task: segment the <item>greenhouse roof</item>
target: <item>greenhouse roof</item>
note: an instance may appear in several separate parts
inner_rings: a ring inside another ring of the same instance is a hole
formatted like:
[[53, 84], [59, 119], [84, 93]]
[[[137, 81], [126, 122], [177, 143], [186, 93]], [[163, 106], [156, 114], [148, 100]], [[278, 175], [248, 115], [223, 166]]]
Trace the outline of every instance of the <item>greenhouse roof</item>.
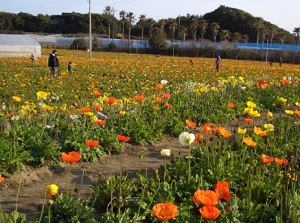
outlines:
[[0, 45], [7, 45], [16, 46], [14, 45], [23, 46], [29, 46], [27, 45], [36, 46], [40, 46], [40, 45], [37, 40], [31, 37], [26, 35], [22, 35], [6, 34], [0, 34]]

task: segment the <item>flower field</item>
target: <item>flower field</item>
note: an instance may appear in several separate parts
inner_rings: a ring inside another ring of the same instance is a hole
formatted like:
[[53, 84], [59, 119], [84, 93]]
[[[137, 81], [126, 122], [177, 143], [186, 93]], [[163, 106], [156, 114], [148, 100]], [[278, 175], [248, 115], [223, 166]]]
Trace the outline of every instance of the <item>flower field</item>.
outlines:
[[[60, 63], [57, 76], [51, 76], [47, 66], [48, 50], [43, 49], [43, 56], [36, 61], [33, 69], [29, 58], [0, 58], [0, 186], [14, 173], [24, 170], [26, 166], [58, 165], [63, 162], [67, 165], [67, 178], [72, 168], [80, 162], [96, 163], [106, 154], [117, 154], [128, 145], [137, 145], [145, 143], [154, 143], [169, 137], [175, 137], [185, 155], [173, 157], [172, 148], [160, 150], [165, 163], [152, 174], [137, 174], [133, 179], [124, 173], [109, 177], [100, 176], [91, 186], [91, 195], [87, 202], [66, 189], [64, 193], [60, 191], [60, 185], [50, 184], [45, 189], [45, 202], [35, 220], [28, 220], [25, 214], [18, 212], [4, 213], [0, 207], [0, 222], [75, 222], [179, 222], [262, 223], [277, 222], [300, 223], [299, 151], [300, 143], [300, 65], [270, 65], [264, 61], [221, 60], [220, 72], [216, 71], [214, 58], [185, 58], [132, 54], [93, 52], [93, 58], [89, 59], [84, 51], [57, 50]], [[70, 60], [73, 64], [74, 74], [68, 74], [67, 67]]]

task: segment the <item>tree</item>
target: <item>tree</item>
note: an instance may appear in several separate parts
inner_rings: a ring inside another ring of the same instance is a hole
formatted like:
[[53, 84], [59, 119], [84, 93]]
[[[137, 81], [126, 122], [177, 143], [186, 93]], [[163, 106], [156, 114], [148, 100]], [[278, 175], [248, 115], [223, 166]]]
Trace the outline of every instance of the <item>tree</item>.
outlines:
[[128, 28], [128, 44], [129, 48], [131, 48], [130, 39], [131, 35], [131, 31], [133, 24], [135, 21], [135, 17], [133, 13], [132, 12], [128, 12], [126, 15], [127, 22]]
[[294, 38], [295, 36], [295, 41], [298, 46], [299, 42], [300, 32], [300, 27], [296, 27], [298, 28], [294, 28], [293, 32]]
[[197, 30], [199, 23], [197, 19], [198, 18], [192, 17], [190, 20], [189, 25], [190, 31], [191, 29], [192, 36], [194, 41], [196, 41], [197, 37]]
[[200, 18], [199, 24], [201, 36], [202, 41], [204, 39], [204, 35], [206, 32], [207, 27], [208, 29], [208, 24], [207, 20], [201, 19]]
[[147, 20], [145, 15], [140, 15], [138, 24], [141, 26], [141, 39], [143, 42], [144, 33], [144, 29], [147, 24]]
[[220, 29], [220, 25], [216, 22], [214, 22], [210, 24], [210, 28], [212, 32], [212, 37], [214, 42], [216, 42], [216, 38], [219, 30]]
[[166, 19], [160, 19], [158, 22], [158, 26], [163, 30], [164, 30], [164, 26], [166, 25]]
[[147, 18], [147, 26], [149, 30], [148, 32], [149, 36], [149, 38], [151, 38], [153, 33], [153, 28], [156, 23], [154, 19], [153, 18], [149, 18], [148, 20]]
[[187, 27], [183, 26], [182, 25], [179, 29], [178, 34], [179, 32], [179, 37], [181, 41], [185, 41], [187, 36], [187, 31], [188, 31]]
[[255, 19], [252, 25], [252, 27], [256, 30], [257, 34], [257, 39], [256, 37], [257, 43], [257, 47], [258, 45], [260, 36], [260, 32], [263, 27], [264, 27], [263, 19], [260, 17], [259, 17]]
[[225, 29], [221, 31], [220, 36], [221, 40], [228, 41], [229, 40], [231, 36], [231, 32], [229, 30]]
[[122, 11], [120, 11], [119, 15], [121, 20], [122, 26], [122, 38], [124, 38], [124, 34], [126, 19], [126, 13], [123, 9]]
[[166, 35], [164, 31], [160, 28], [156, 27], [153, 30], [153, 34], [150, 38], [149, 41], [149, 45], [153, 52], [158, 53], [162, 50], [166, 49], [167, 43]]
[[238, 32], [234, 32], [231, 36], [231, 40], [238, 43], [242, 41], [242, 34]]
[[175, 39], [175, 35], [176, 29], [178, 26], [177, 21], [174, 19], [170, 19], [168, 22], [168, 26], [170, 33], [171, 40], [173, 43]]
[[110, 6], [106, 6], [104, 11], [104, 15], [107, 17], [108, 25], [108, 38], [110, 41], [110, 26], [112, 18], [111, 19], [112, 12], [114, 9]]

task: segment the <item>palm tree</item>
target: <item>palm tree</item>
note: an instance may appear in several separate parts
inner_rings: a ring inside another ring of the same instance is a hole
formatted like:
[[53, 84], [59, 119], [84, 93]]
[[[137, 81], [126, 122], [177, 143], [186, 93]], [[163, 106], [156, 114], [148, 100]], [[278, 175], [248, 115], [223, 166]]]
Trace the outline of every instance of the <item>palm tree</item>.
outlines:
[[183, 26], [182, 25], [179, 29], [179, 38], [182, 40], [180, 41], [185, 41], [187, 36], [187, 27]]
[[122, 24], [122, 38], [124, 38], [124, 34], [126, 19], [126, 13], [123, 9], [122, 12], [121, 10], [119, 14]]
[[158, 22], [159, 27], [163, 30], [164, 30], [164, 26], [166, 25], [166, 20], [164, 19], [160, 19]]
[[110, 40], [110, 28], [111, 18], [111, 14], [114, 9], [110, 6], [106, 6], [104, 11], [104, 15], [107, 17], [108, 23], [108, 29], [109, 27], [108, 32], [108, 40]]
[[238, 32], [234, 32], [231, 36], [231, 40], [238, 43], [242, 41], [242, 34]]
[[261, 30], [264, 26], [263, 19], [260, 17], [256, 18], [256, 19], [252, 25], [255, 29], [257, 32], [257, 47], [258, 45], [260, 36], [260, 32]]
[[148, 20], [147, 18], [147, 26], [149, 29], [149, 38], [153, 37], [152, 36], [153, 30], [153, 28], [156, 23], [154, 19], [153, 18], [149, 18]]
[[275, 27], [271, 27], [269, 30], [270, 44], [272, 44], [274, 38], [277, 32], [276, 28]]
[[128, 12], [126, 15], [127, 22], [128, 26], [128, 44], [129, 48], [131, 48], [130, 39], [131, 35], [131, 31], [133, 24], [135, 21], [135, 17], [133, 13], [132, 12]]
[[193, 40], [196, 41], [197, 37], [197, 29], [199, 25], [199, 23], [197, 19], [198, 18], [193, 17], [193, 19], [192, 17], [189, 23], [189, 26], [192, 33]]
[[168, 24], [170, 32], [171, 40], [173, 43], [175, 39], [175, 34], [177, 26], [178, 26], [177, 21], [175, 19], [171, 19]]
[[295, 40], [298, 46], [299, 43], [300, 31], [300, 27], [296, 27], [298, 28], [294, 28], [293, 32], [294, 38], [295, 36]]
[[228, 41], [228, 39], [230, 39], [231, 34], [230, 30], [224, 29], [223, 31], [222, 29], [220, 36], [221, 36], [221, 40]]
[[199, 24], [201, 36], [202, 41], [204, 39], [204, 35], [206, 32], [207, 27], [208, 29], [208, 24], [207, 20], [201, 19], [200, 18]]
[[212, 22], [210, 25], [210, 28], [212, 32], [212, 37], [214, 42], [216, 42], [216, 38], [219, 30], [220, 29], [220, 25], [216, 22]]
[[146, 21], [146, 15], [140, 15], [139, 20], [138, 24], [139, 23], [141, 27], [141, 39], [143, 42], [144, 31], [145, 25], [146, 27], [146, 23], [147, 19]]

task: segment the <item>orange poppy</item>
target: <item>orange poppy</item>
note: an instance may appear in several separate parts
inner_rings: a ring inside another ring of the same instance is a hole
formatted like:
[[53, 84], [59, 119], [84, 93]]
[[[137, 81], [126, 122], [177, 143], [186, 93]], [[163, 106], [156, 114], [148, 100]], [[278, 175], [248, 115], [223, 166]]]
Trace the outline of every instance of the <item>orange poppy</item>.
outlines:
[[163, 88], [163, 84], [159, 83], [157, 85], [156, 83], [155, 89], [157, 90], [161, 90]]
[[84, 113], [89, 112], [93, 111], [92, 110], [89, 106], [87, 106], [80, 109], [80, 111]]
[[254, 133], [257, 135], [262, 136], [266, 136], [268, 132], [266, 130], [262, 130], [262, 129], [258, 127], [254, 127]]
[[197, 144], [199, 144], [199, 143], [204, 141], [204, 136], [201, 134], [195, 134], [195, 138], [194, 142]]
[[136, 100], [141, 102], [142, 101], [144, 100], [144, 96], [142, 95], [137, 95], [139, 96], [135, 96], [135, 98]]
[[176, 205], [169, 202], [165, 202], [167, 203], [161, 203], [157, 204], [152, 208], [152, 212], [159, 220], [164, 221], [170, 220], [174, 218], [178, 215], [178, 207]]
[[214, 206], [218, 204], [218, 198], [217, 193], [211, 190], [197, 190], [194, 194], [194, 195], [193, 199], [194, 203], [206, 205]]
[[231, 202], [231, 196], [229, 192], [230, 185], [229, 184], [227, 181], [218, 181], [214, 189], [220, 199], [224, 199], [224, 200], [229, 202], [230, 200]]
[[264, 90], [267, 88], [268, 84], [261, 84], [261, 89]]
[[96, 107], [95, 105], [95, 110], [99, 112], [102, 112], [103, 110], [103, 108], [101, 106], [97, 105]]
[[262, 154], [261, 157], [261, 159], [264, 164], [268, 164], [273, 162], [274, 161], [274, 157], [269, 156], [264, 154]]
[[197, 125], [196, 122], [193, 122], [187, 119], [188, 120], [185, 120], [186, 125], [191, 128], [197, 127], [195, 126]]
[[165, 106], [171, 109], [172, 108], [174, 108], [172, 107], [174, 106], [169, 103], [165, 103]]
[[206, 125], [205, 123], [203, 127], [204, 133], [209, 134], [207, 133], [212, 133], [212, 127], [210, 123], [206, 123]]
[[95, 89], [94, 91], [93, 89], [93, 94], [96, 96], [100, 96], [102, 94], [98, 91], [100, 90]]
[[255, 147], [257, 145], [256, 141], [255, 143], [251, 137], [244, 137], [243, 140], [243, 142], [247, 145], [251, 147]]
[[220, 133], [221, 129], [225, 129], [223, 127], [219, 126], [218, 126], [214, 128], [213, 131], [213, 132], [217, 134]]
[[4, 181], [5, 178], [1, 176], [3, 175], [0, 174], [0, 183]]
[[99, 141], [92, 140], [86, 139], [85, 144], [90, 147], [98, 147], [99, 145]]
[[129, 142], [130, 141], [130, 137], [127, 137], [119, 134], [118, 133], [117, 138], [120, 142]]
[[283, 78], [279, 81], [284, 85], [286, 85], [290, 84], [290, 82], [287, 78]]
[[155, 106], [153, 106], [152, 109], [155, 110], [159, 110], [159, 108]]
[[253, 119], [249, 118], [245, 118], [245, 122], [248, 124], [251, 124], [253, 121]]
[[228, 138], [232, 136], [232, 133], [228, 130], [224, 128], [223, 127], [220, 131], [220, 133], [224, 138]]
[[290, 162], [288, 160], [284, 158], [282, 159], [278, 158], [274, 158], [274, 161], [279, 165], [286, 165]]
[[96, 120], [95, 123], [96, 124], [100, 126], [107, 124], [106, 123], [106, 121], [104, 120]]
[[234, 109], [235, 106], [234, 103], [229, 102], [227, 105], [230, 109]]
[[296, 109], [294, 113], [298, 116], [296, 117], [300, 118], [300, 110], [297, 109], [297, 111]]
[[107, 104], [110, 105], [114, 105], [116, 102], [116, 98], [112, 97], [111, 97], [107, 99]]
[[207, 220], [214, 220], [218, 218], [221, 212], [219, 209], [213, 206], [208, 206], [207, 205], [203, 206], [203, 207], [199, 209], [199, 211], [202, 217]]
[[61, 155], [62, 159], [62, 160], [71, 164], [75, 164], [77, 162], [81, 159], [81, 155], [77, 152], [73, 151], [71, 153], [70, 151], [67, 155], [64, 151]]

